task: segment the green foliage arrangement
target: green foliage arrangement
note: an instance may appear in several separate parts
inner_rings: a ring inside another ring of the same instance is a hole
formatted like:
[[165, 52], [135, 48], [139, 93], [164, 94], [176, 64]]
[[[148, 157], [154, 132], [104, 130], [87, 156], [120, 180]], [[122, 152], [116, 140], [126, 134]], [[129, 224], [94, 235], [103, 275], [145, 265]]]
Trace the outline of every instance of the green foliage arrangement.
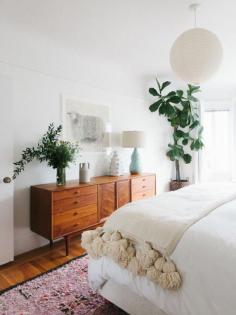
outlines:
[[157, 88], [150, 88], [149, 93], [158, 99], [149, 108], [152, 113], [158, 111], [159, 115], [164, 115], [173, 128], [172, 142], [168, 144], [167, 156], [171, 159], [170, 160], [175, 162], [176, 172], [176, 180], [181, 181], [180, 172], [180, 167], [179, 163], [181, 159], [186, 165], [192, 161], [192, 155], [186, 152], [193, 151], [200, 151], [203, 147], [202, 136], [203, 128], [200, 123], [197, 106], [199, 101], [194, 94], [200, 92], [200, 87], [188, 84], [187, 91], [179, 90], [175, 90], [164, 93], [164, 90], [172, 83], [168, 81], [162, 83], [156, 78]]
[[48, 128], [47, 132], [43, 135], [42, 139], [38, 143], [36, 147], [29, 147], [22, 151], [21, 160], [14, 163], [15, 169], [14, 167], [13, 178], [14, 179], [24, 170], [26, 165], [35, 159], [41, 162], [47, 162], [47, 164], [55, 169], [58, 168], [65, 168], [69, 166], [69, 163], [74, 162], [76, 154], [79, 152], [79, 146], [66, 141], [61, 141], [60, 138], [62, 130], [62, 126], [55, 127], [53, 123], [51, 123]]

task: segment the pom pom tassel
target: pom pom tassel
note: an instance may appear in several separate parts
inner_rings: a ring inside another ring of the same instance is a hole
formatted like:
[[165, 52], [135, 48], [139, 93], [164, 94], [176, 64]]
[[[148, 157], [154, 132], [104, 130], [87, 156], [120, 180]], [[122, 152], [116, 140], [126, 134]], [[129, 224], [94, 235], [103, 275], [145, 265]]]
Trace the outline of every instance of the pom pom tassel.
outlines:
[[175, 264], [169, 259], [162, 256], [159, 252], [152, 248], [149, 243], [144, 243], [136, 249], [135, 245], [132, 241], [122, 237], [121, 233], [117, 231], [113, 232], [104, 232], [102, 228], [98, 227], [96, 230], [86, 231], [82, 234], [82, 239], [81, 244], [87, 251], [89, 255], [94, 259], [98, 259], [103, 256], [108, 256], [123, 268], [127, 268], [134, 275], [146, 276], [150, 280], [159, 284], [162, 288], [172, 290], [177, 290], [181, 285], [182, 280], [179, 273], [176, 268]]
[[167, 273], [161, 273], [160, 277], [159, 278], [159, 283], [162, 288], [167, 289], [175, 290], [179, 288], [181, 285], [181, 278], [178, 272], [171, 272]]

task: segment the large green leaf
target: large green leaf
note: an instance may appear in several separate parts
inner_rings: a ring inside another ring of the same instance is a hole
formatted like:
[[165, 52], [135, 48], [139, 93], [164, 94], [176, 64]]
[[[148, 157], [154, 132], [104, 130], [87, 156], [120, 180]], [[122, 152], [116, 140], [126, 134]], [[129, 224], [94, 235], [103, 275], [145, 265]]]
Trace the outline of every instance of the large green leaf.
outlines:
[[159, 94], [155, 88], [149, 88], [149, 93], [154, 96], [159, 96]]
[[192, 142], [190, 146], [191, 150], [194, 151], [195, 149], [195, 140], [193, 141]]
[[187, 127], [189, 123], [189, 112], [185, 110], [181, 112], [180, 115], [180, 126], [183, 128]]
[[177, 138], [181, 138], [185, 137], [185, 132], [181, 130], [177, 130], [176, 129], [175, 134], [177, 137]]
[[168, 102], [170, 102], [176, 104], [180, 103], [181, 100], [180, 97], [176, 96], [172, 96], [174, 97], [169, 98]]
[[204, 144], [200, 138], [199, 140], [199, 150], [201, 150], [204, 146]]
[[191, 146], [190, 145], [191, 150], [196, 151], [198, 151], [203, 148], [204, 145], [202, 141], [200, 141], [202, 140], [198, 138], [198, 139], [192, 141]]
[[165, 89], [165, 88], [171, 84], [171, 82], [170, 81], [166, 81], [162, 84], [161, 89], [161, 91]]
[[176, 93], [181, 99], [184, 93], [182, 90], [177, 90]]
[[172, 117], [175, 113], [175, 108], [172, 106], [167, 102], [166, 105], [166, 110], [165, 108], [166, 114], [167, 116]]
[[180, 117], [181, 116], [177, 115], [171, 119], [171, 126], [174, 127], [178, 127], [180, 124]]
[[171, 161], [175, 161], [177, 157], [175, 155], [173, 150], [170, 150], [166, 153], [167, 155], [170, 159]]
[[188, 85], [188, 92], [187, 90], [188, 95], [190, 95], [194, 93], [200, 92], [200, 86], [196, 86], [189, 84]]
[[157, 111], [162, 102], [162, 99], [159, 100], [151, 105], [150, 105], [149, 109], [152, 113], [153, 112]]
[[175, 144], [173, 145], [173, 149], [176, 155], [178, 156], [182, 156], [184, 154], [183, 147], [181, 145]]
[[192, 93], [195, 93], [200, 92], [200, 86], [192, 86]]
[[189, 164], [192, 160], [192, 158], [190, 154], [184, 154], [183, 157], [184, 162], [187, 164]]
[[165, 97], [166, 98], [168, 98], [176, 95], [177, 94], [173, 91], [169, 92]]
[[164, 102], [163, 101], [159, 108], [159, 114], [162, 115], [166, 114], [166, 107]]

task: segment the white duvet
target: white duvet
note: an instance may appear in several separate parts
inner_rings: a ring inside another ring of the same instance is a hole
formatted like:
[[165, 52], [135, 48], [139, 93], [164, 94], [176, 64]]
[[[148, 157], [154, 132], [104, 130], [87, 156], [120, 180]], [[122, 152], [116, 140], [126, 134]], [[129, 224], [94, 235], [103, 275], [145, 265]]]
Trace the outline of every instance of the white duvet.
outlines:
[[221, 205], [236, 198], [236, 184], [223, 184], [204, 184], [192, 185], [177, 191], [165, 193], [159, 196], [152, 198], [138, 201], [130, 203], [122, 207], [113, 213], [106, 222], [103, 230], [118, 231], [124, 236], [139, 243], [148, 242], [157, 250], [161, 252], [164, 256], [169, 256], [174, 250], [180, 239], [188, 228], [202, 218]]
[[[175, 249], [171, 256], [178, 267], [183, 279], [183, 286], [177, 291], [173, 291], [164, 290], [154, 283], [148, 280], [146, 277], [134, 276], [128, 271], [120, 267], [108, 258], [104, 257], [98, 260], [94, 260], [90, 259], [89, 268], [89, 279], [91, 286], [95, 289], [100, 288], [106, 280], [111, 279], [120, 284], [126, 285], [137, 294], [144, 296], [155, 305], [162, 309], [169, 315], [236, 315], [236, 199], [223, 204], [194, 224], [187, 230]], [[225, 185], [223, 189], [227, 187], [236, 191], [236, 185]], [[217, 185], [212, 185], [212, 189], [217, 189]]]

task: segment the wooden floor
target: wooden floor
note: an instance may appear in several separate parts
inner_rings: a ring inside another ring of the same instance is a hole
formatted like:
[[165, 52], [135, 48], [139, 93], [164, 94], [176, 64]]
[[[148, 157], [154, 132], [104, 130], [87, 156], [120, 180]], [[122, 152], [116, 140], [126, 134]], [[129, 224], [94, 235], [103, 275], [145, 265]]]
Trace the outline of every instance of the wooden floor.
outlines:
[[2, 290], [21, 282], [32, 278], [42, 273], [58, 266], [80, 255], [84, 254], [84, 250], [80, 247], [80, 241], [79, 237], [74, 237], [76, 238], [71, 239], [70, 250], [69, 256], [65, 256], [65, 246], [64, 241], [60, 241], [55, 244], [52, 250], [48, 245], [24, 254], [15, 257], [15, 261], [7, 264], [0, 267], [0, 290]]

